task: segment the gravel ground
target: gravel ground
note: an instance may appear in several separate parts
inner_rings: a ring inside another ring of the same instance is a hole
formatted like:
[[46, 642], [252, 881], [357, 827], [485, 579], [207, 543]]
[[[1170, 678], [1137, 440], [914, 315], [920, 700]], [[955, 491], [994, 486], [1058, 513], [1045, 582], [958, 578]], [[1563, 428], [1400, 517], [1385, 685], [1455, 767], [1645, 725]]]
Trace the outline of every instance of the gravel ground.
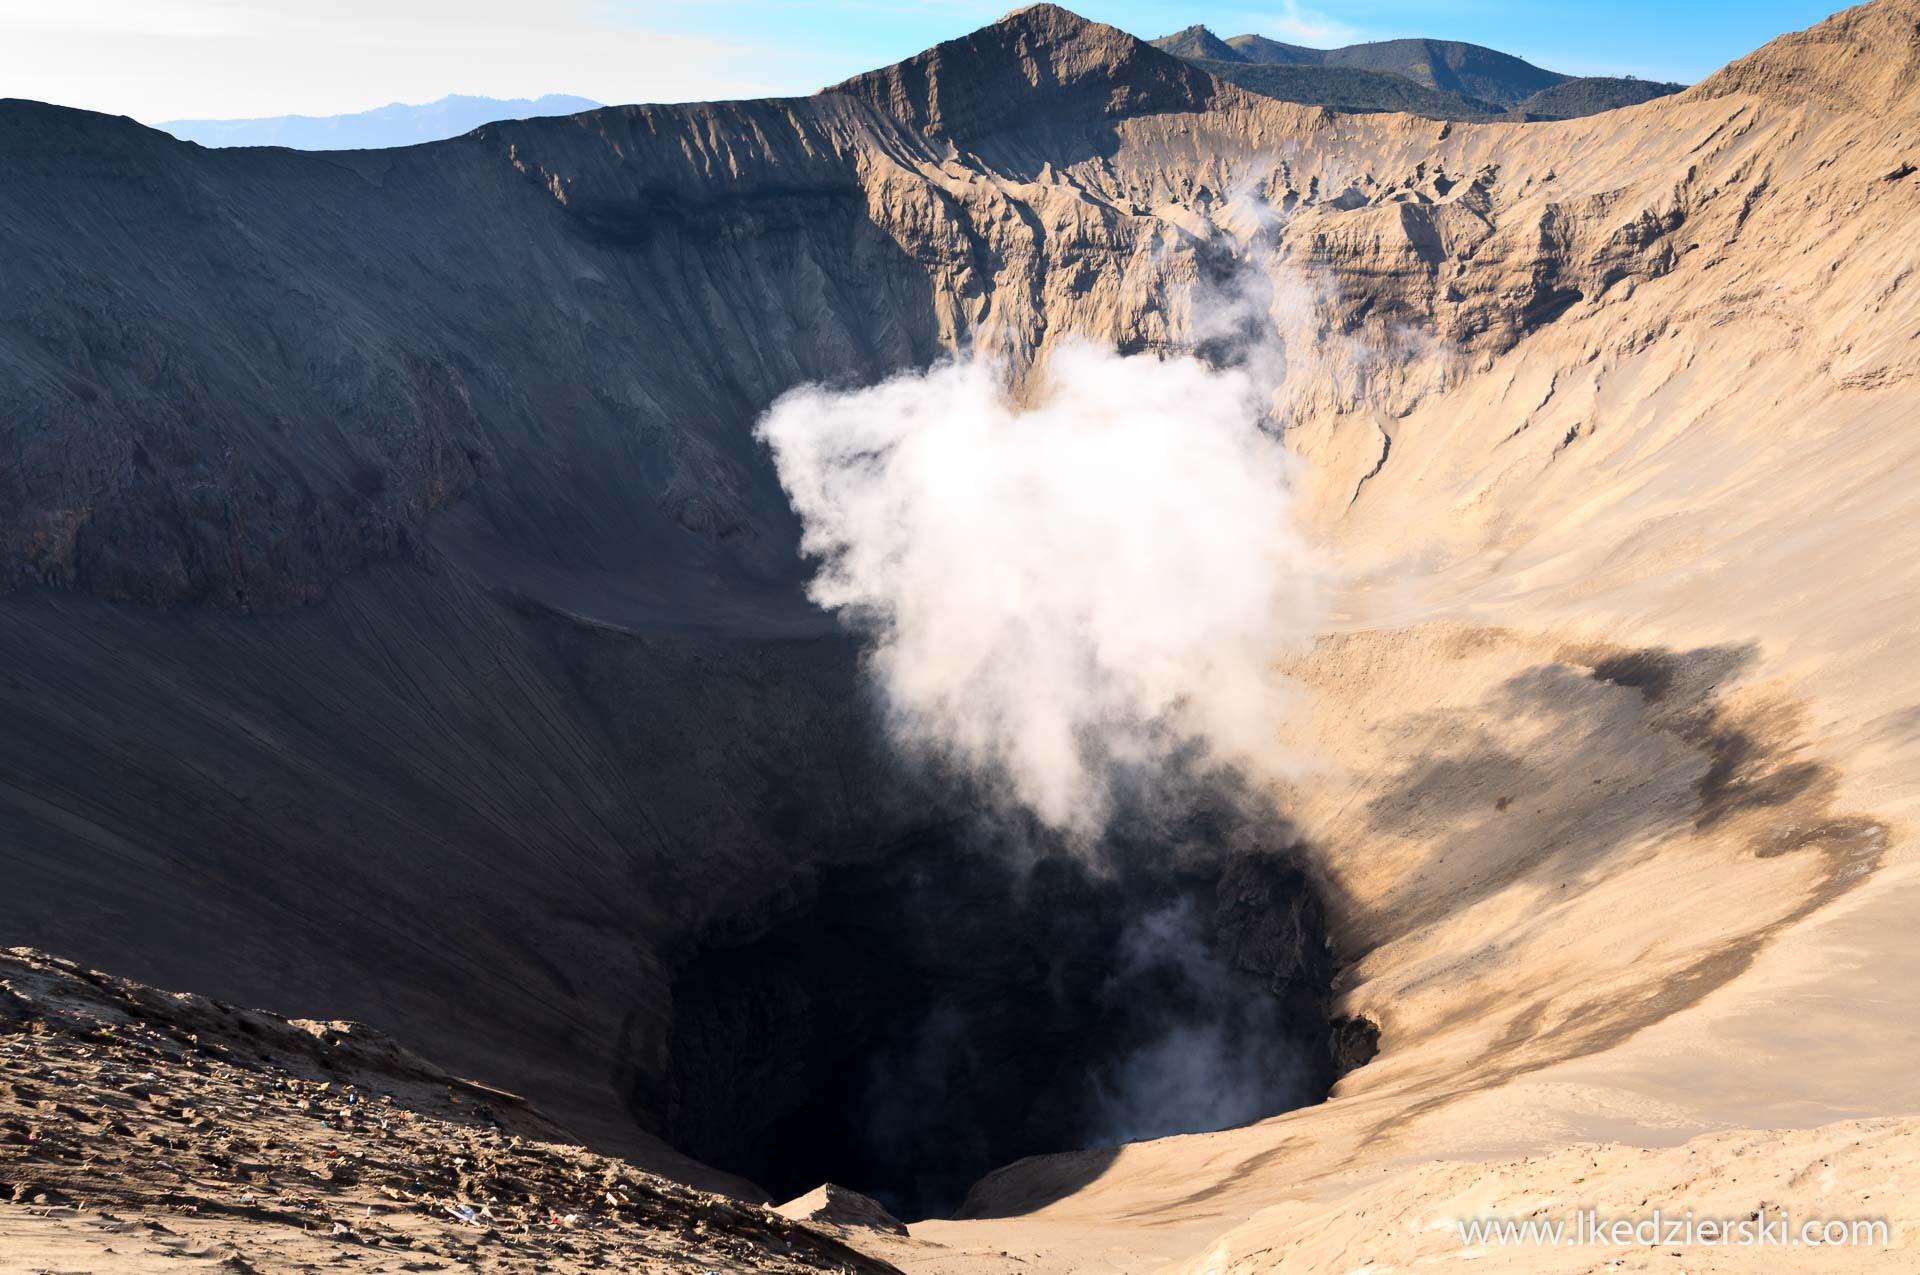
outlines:
[[288, 1020], [117, 980], [23, 948], [0, 954], [0, 1271], [112, 1272], [210, 1265], [234, 1272], [344, 1267], [370, 1272], [461, 1270], [552, 1272], [599, 1269], [639, 1272], [885, 1272], [895, 1269], [759, 1205], [701, 1192], [567, 1143], [566, 1134], [512, 1096], [459, 1080], [360, 1025]]

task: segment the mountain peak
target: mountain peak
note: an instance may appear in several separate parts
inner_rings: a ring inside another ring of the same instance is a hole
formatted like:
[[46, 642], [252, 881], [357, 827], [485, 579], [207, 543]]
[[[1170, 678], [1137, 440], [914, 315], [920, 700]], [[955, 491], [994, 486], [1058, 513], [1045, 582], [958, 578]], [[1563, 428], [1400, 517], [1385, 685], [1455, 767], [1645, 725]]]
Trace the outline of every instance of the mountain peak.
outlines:
[[1313, 64], [1319, 61], [1324, 51], [1281, 42], [1256, 34], [1248, 33], [1232, 37], [1225, 42], [1239, 59], [1248, 62], [1271, 65]]
[[1021, 9], [968, 35], [938, 45], [904, 62], [857, 76], [823, 91], [862, 99], [926, 136], [968, 142], [1043, 115], [1051, 122], [1118, 118], [1161, 111], [1204, 109], [1218, 92], [1218, 84], [1202, 71], [1118, 29], [1092, 21], [1056, 5], [1041, 3]]
[[1238, 62], [1246, 60], [1230, 42], [1222, 40], [1204, 25], [1197, 24], [1153, 41], [1155, 47], [1174, 56], [1189, 59]]
[[1692, 90], [1693, 97], [1706, 98], [1747, 92], [1791, 105], [1811, 104], [1837, 110], [1911, 111], [1916, 104], [1914, 86], [1920, 79], [1920, 0], [1877, 0], [1838, 12], [1812, 27], [1780, 37], [1706, 78]]

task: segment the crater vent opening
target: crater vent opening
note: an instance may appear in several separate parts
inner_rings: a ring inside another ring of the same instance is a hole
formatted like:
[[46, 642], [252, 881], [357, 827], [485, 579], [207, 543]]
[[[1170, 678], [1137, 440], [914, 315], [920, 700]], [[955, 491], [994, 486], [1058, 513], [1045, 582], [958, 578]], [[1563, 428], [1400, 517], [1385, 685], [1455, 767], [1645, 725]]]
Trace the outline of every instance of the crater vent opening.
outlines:
[[1110, 846], [1094, 866], [1073, 854], [1017, 855], [979, 835], [950, 831], [921, 834], [874, 862], [822, 869], [796, 898], [744, 936], [735, 922], [681, 954], [674, 979], [669, 1075], [635, 1106], [678, 1148], [787, 1200], [828, 1181], [868, 1194], [906, 1221], [962, 1212], [968, 1188], [990, 1170], [1027, 1156], [1231, 1127], [1322, 1100], [1339, 1073], [1370, 1058], [1376, 1037], [1329, 1017], [1332, 966], [1321, 902], [1293, 849], [1259, 847], [1161, 862], [1138, 847]]

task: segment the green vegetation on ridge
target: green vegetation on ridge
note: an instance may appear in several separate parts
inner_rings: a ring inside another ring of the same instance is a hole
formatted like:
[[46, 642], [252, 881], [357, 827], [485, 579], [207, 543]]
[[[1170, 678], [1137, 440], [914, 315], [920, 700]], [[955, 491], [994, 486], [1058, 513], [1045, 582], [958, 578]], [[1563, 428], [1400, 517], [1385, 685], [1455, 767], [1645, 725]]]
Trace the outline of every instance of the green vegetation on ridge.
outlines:
[[1152, 42], [1158, 47], [1244, 89], [1281, 100], [1349, 111], [1399, 111], [1440, 119], [1560, 119], [1588, 115], [1639, 103], [1674, 92], [1685, 86], [1620, 77], [1573, 77], [1538, 67], [1498, 50], [1458, 41], [1401, 38], [1320, 51], [1247, 33], [1223, 41], [1204, 26], [1194, 26]]

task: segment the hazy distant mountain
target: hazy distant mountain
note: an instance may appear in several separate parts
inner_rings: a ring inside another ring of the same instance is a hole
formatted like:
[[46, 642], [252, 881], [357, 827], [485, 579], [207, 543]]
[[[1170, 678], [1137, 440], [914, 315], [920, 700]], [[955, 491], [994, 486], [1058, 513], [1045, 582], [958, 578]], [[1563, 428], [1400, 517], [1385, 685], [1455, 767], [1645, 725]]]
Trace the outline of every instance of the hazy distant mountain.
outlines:
[[1193, 26], [1153, 42], [1158, 48], [1201, 66], [1217, 77], [1277, 99], [1353, 111], [1402, 111], [1438, 118], [1473, 118], [1511, 113], [1514, 118], [1539, 119], [1568, 118], [1626, 106], [1679, 90], [1685, 86], [1615, 77], [1573, 77], [1538, 67], [1498, 50], [1458, 41], [1406, 38], [1320, 50], [1246, 33], [1223, 41], [1204, 26]]
[[368, 149], [402, 146], [458, 136], [484, 124], [500, 120], [571, 114], [602, 105], [590, 99], [565, 94], [549, 94], [536, 99], [498, 99], [454, 94], [423, 105], [394, 104], [359, 113], [321, 117], [294, 115], [250, 119], [165, 121], [155, 126], [178, 138], [211, 147], [242, 146], [279, 146], [307, 150]]

